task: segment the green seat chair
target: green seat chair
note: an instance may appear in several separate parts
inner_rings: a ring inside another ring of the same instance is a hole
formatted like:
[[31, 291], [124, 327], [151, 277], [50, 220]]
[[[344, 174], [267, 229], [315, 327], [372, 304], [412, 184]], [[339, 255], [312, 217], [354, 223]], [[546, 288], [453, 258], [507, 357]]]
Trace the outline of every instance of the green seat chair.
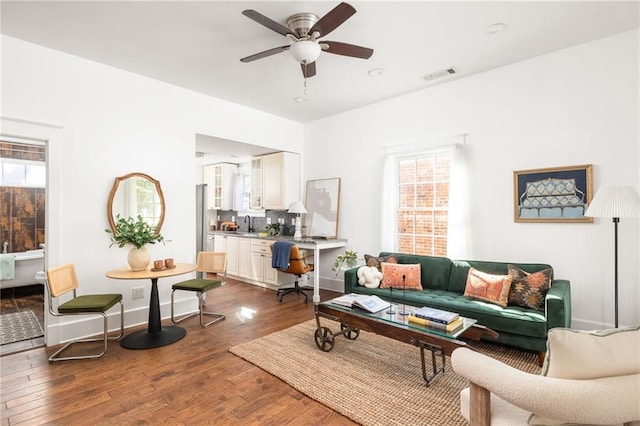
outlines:
[[[99, 294], [77, 295], [76, 291], [79, 286], [76, 271], [73, 264], [65, 264], [47, 270], [46, 277], [47, 291], [49, 303], [49, 312], [53, 315], [59, 317], [70, 315], [99, 315], [103, 316], [104, 331], [100, 338], [77, 339], [69, 342], [49, 357], [50, 362], [67, 360], [88, 359], [100, 358], [106, 353], [108, 340], [119, 340], [124, 334], [124, 308], [121, 294]], [[71, 356], [62, 357], [58, 355], [75, 343], [99, 342], [104, 341], [102, 352], [95, 354]], [[119, 302], [120, 305], [120, 330], [118, 335], [109, 337], [108, 320], [107, 311]], [[61, 303], [54, 309], [53, 298], [57, 298], [69, 292], [73, 292], [73, 298]]]
[[[226, 284], [226, 274], [227, 262], [226, 253], [222, 252], [199, 252], [197, 258], [196, 271], [203, 274], [202, 278], [196, 278], [176, 283], [172, 285], [171, 303], [171, 318], [173, 323], [178, 323], [195, 315], [199, 315], [201, 328], [207, 327], [217, 322], [225, 319], [225, 315], [220, 313], [205, 311], [206, 297], [206, 293], [211, 290]], [[198, 311], [176, 318], [174, 314], [174, 295], [176, 290], [196, 292], [198, 297]], [[204, 323], [204, 316], [214, 317], [210, 322]]]

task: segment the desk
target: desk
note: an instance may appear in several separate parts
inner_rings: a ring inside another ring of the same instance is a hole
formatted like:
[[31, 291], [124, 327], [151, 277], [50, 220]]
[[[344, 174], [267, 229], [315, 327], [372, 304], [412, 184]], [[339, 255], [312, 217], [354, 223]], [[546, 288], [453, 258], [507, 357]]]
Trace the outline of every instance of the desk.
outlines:
[[298, 240], [291, 240], [301, 249], [313, 250], [314, 254], [314, 264], [313, 283], [314, 289], [313, 300], [314, 304], [320, 303], [319, 287], [320, 271], [320, 250], [343, 247], [346, 246], [347, 240], [345, 239], [334, 239], [322, 240], [304, 239]]
[[108, 278], [128, 280], [151, 279], [152, 284], [149, 307], [149, 317], [147, 330], [142, 330], [133, 332], [122, 338], [120, 342], [121, 346], [130, 349], [146, 349], [164, 346], [175, 342], [181, 339], [186, 335], [186, 329], [176, 326], [170, 326], [162, 327], [160, 313], [160, 309], [157, 284], [158, 279], [164, 277], [169, 277], [189, 273], [195, 271], [197, 265], [177, 263], [175, 268], [158, 271], [152, 271], [149, 269], [142, 271], [132, 271], [129, 267], [121, 268], [110, 271], [105, 274]]

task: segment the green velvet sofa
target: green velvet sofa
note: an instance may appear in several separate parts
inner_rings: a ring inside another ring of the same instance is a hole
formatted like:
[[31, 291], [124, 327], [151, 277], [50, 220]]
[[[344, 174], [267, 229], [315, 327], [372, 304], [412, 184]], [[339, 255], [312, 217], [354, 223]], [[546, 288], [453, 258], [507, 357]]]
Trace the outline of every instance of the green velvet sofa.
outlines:
[[420, 264], [422, 290], [410, 290], [367, 288], [358, 284], [357, 267], [344, 271], [345, 293], [375, 294], [387, 300], [414, 306], [427, 306], [456, 312], [463, 316], [476, 319], [481, 324], [499, 333], [498, 342], [523, 349], [542, 353], [546, 352], [547, 331], [555, 327], [569, 328], [571, 324], [571, 307], [570, 284], [569, 280], [555, 279], [552, 274], [552, 283], [545, 300], [545, 312], [514, 305], [503, 307], [463, 296], [470, 267], [489, 274], [504, 275], [508, 274], [508, 265], [512, 264], [530, 273], [539, 271], [551, 267], [544, 264], [533, 264], [510, 262], [499, 262], [464, 260], [453, 260], [448, 258], [381, 252], [380, 257], [392, 255], [402, 264]]

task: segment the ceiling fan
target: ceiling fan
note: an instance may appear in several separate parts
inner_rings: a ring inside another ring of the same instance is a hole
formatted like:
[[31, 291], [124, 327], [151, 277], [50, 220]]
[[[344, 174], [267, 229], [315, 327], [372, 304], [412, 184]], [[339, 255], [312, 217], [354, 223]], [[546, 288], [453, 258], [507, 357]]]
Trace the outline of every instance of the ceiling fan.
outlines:
[[286, 26], [274, 21], [254, 10], [244, 10], [242, 14], [262, 25], [288, 38], [292, 43], [287, 45], [274, 48], [242, 58], [240, 61], [246, 63], [280, 53], [289, 50], [296, 61], [301, 64], [302, 72], [305, 79], [316, 75], [316, 60], [319, 56], [321, 51], [334, 54], [365, 59], [370, 58], [373, 53], [373, 49], [335, 41], [319, 41], [319, 38], [326, 36], [357, 12], [351, 5], [342, 2], [321, 18], [312, 13], [300, 13], [290, 16], [286, 21]]

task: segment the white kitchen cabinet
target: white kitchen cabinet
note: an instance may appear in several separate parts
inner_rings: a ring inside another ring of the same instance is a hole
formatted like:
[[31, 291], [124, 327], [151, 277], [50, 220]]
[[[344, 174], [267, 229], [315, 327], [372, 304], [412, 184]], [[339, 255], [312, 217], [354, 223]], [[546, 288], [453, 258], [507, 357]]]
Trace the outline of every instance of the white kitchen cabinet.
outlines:
[[288, 209], [292, 202], [300, 199], [300, 160], [298, 154], [287, 152], [279, 152], [252, 158], [251, 171], [251, 209], [277, 209], [279, 210]]
[[238, 240], [238, 276], [242, 278], [251, 278], [251, 238], [244, 238], [240, 237]]
[[227, 273], [231, 275], [238, 275], [239, 271], [239, 266], [238, 247], [239, 237], [227, 237], [226, 246], [227, 262]]
[[229, 237], [225, 235], [215, 234], [214, 237], [214, 251], [219, 252], [226, 252], [226, 238]]
[[269, 240], [253, 239], [251, 242], [251, 265], [252, 279], [259, 282], [275, 285], [279, 284], [280, 277], [278, 271], [271, 266], [272, 259], [270, 245], [274, 242]]
[[253, 209], [258, 210], [262, 209], [262, 157], [254, 157], [251, 161], [251, 185], [250, 204], [250, 208]]
[[279, 152], [262, 156], [262, 207], [265, 209], [288, 209], [292, 202], [300, 199], [300, 160], [298, 154], [286, 152]]
[[216, 163], [218, 164], [206, 165], [203, 170], [204, 181], [207, 185], [207, 209], [228, 210], [233, 209], [234, 175], [237, 170], [237, 165], [229, 163]]
[[227, 273], [231, 275], [238, 275], [239, 271], [239, 255], [238, 257], [239, 238], [225, 235], [216, 234], [214, 237], [214, 251], [219, 252], [225, 252], [227, 256]]

